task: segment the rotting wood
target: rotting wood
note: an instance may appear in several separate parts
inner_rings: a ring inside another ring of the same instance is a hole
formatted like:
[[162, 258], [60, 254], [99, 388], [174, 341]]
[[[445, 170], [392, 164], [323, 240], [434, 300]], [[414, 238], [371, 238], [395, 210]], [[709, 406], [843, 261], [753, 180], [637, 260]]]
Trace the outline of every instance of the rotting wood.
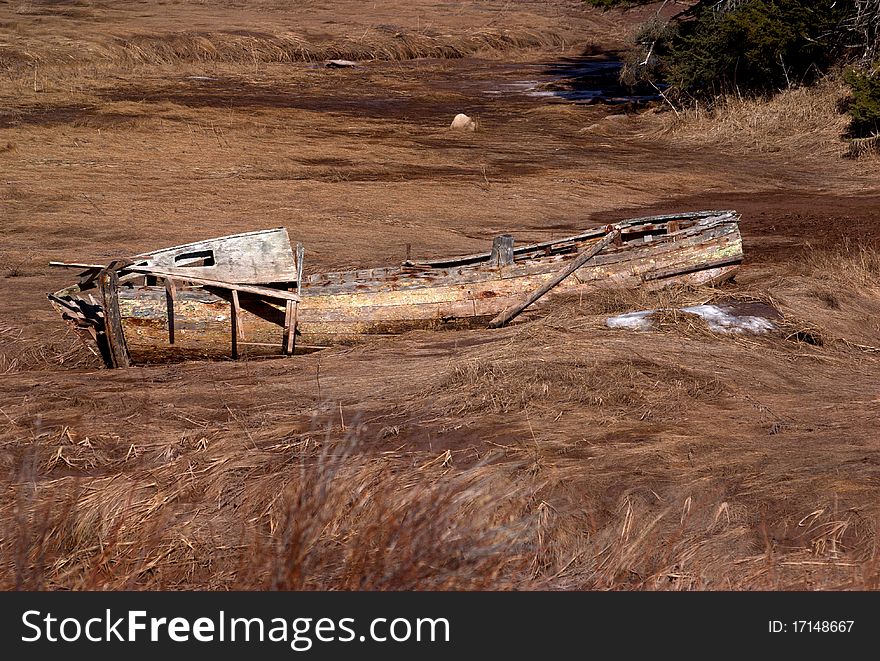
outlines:
[[[283, 339], [283, 353], [286, 355], [294, 355], [296, 344], [296, 337], [298, 317], [298, 301], [287, 301], [285, 313], [285, 325]], [[296, 280], [297, 295], [300, 295], [302, 288], [302, 277], [304, 257], [304, 248], [301, 243], [297, 243], [296, 248], [297, 275]]]
[[142, 267], [133, 266], [124, 269], [133, 273], [148, 274], [164, 278], [172, 278], [197, 284], [207, 287], [254, 294], [261, 296], [285, 300], [298, 301], [299, 296], [291, 292], [253, 285], [241, 284], [191, 276], [182, 276], [172, 273], [156, 271]]
[[489, 259], [489, 265], [495, 267], [507, 266], [513, 264], [514, 260], [514, 237], [509, 234], [506, 234], [495, 237]]
[[609, 228], [609, 232], [605, 237], [584, 252], [554, 276], [546, 283], [532, 293], [522, 302], [504, 310], [488, 324], [490, 328], [497, 328], [502, 327], [508, 323], [539, 299], [581, 267], [585, 265], [588, 261], [620, 236], [620, 228]]
[[172, 345], [175, 343], [175, 322], [174, 303], [176, 296], [176, 288], [172, 278], [165, 278], [164, 281], [166, 300], [168, 327], [169, 344]]
[[[679, 222], [709, 223], [737, 221], [738, 215], [734, 210], [711, 210], [713, 211], [688, 212], [677, 214], [652, 216], [625, 220], [614, 225], [620, 227], [622, 236], [638, 231], [654, 231], [671, 220]], [[586, 240], [602, 237], [605, 233], [604, 226], [563, 238], [513, 248], [515, 257], [520, 257], [530, 253], [542, 251], [548, 248], [554, 249], [567, 244], [576, 246]], [[466, 265], [487, 260], [490, 256], [491, 252], [484, 252], [444, 259], [407, 261], [403, 265], [437, 268]]]
[[285, 228], [275, 228], [209, 239], [140, 254], [132, 258], [136, 265], [147, 268], [151, 272], [162, 272], [188, 278], [192, 276], [234, 283], [262, 284], [291, 281], [295, 278], [296, 267], [289, 237]]
[[735, 257], [731, 258], [731, 257], [710, 261], [699, 264], [690, 264], [682, 265], [667, 269], [660, 270], [645, 274], [643, 277], [644, 281], [657, 280], [692, 273], [701, 270], [709, 269], [731, 265], [739, 263], [740, 259]]
[[292, 345], [294, 340], [295, 330], [293, 326], [294, 310], [293, 308], [294, 304], [292, 301], [288, 301], [285, 308], [284, 327], [282, 338], [282, 355], [291, 355]]
[[239, 300], [238, 291], [232, 289], [231, 294], [231, 313], [230, 317], [231, 325], [231, 349], [232, 357], [235, 361], [239, 357], [238, 350], [238, 342], [241, 329], [241, 309]]
[[[416, 329], [431, 330], [484, 326], [508, 309], [521, 305], [525, 296], [544, 287], [564, 269], [573, 271], [552, 288], [552, 293], [587, 292], [606, 287], [663, 287], [674, 283], [691, 284], [719, 282], [732, 276], [743, 258], [737, 213], [711, 211], [623, 221], [614, 225], [622, 230], [613, 245], [596, 248], [608, 235], [607, 229], [593, 229], [561, 239], [511, 248], [516, 261], [501, 268], [490, 266], [492, 252], [431, 262], [382, 267], [303, 276], [302, 246], [294, 247], [294, 276], [265, 286], [167, 272], [139, 263], [115, 266], [122, 329], [132, 363], [229, 357], [230, 336], [224, 320], [232, 315], [232, 291], [238, 292], [237, 349], [248, 346], [247, 357], [300, 353], [315, 347], [348, 344]], [[87, 328], [98, 331], [96, 341], [109, 366], [101, 305], [75, 284], [50, 296], [51, 303], [85, 335]], [[145, 275], [172, 280], [177, 289], [173, 314], [174, 343], [170, 343], [166, 288], [141, 285], [137, 280]], [[593, 248], [600, 251], [579, 267], [574, 262]], [[87, 264], [77, 264], [72, 267], [100, 273]]]
[[48, 266], [59, 268], [80, 269], [78, 270], [87, 269], [103, 270], [107, 266], [103, 265], [69, 262], [50, 261]]
[[109, 348], [109, 355], [113, 367], [119, 368], [130, 367], [130, 362], [123, 330], [118, 297], [118, 273], [111, 265], [102, 271], [98, 278], [102, 298], [105, 332]]
[[304, 247], [302, 243], [297, 243], [296, 248], [296, 277], [297, 295], [301, 296], [304, 259]]

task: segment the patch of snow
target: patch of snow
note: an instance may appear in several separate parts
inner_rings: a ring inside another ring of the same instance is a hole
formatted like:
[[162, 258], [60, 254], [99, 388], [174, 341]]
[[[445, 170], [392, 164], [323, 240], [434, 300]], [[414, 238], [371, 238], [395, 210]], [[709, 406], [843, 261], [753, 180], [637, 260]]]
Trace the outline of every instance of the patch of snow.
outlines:
[[706, 321], [710, 329], [716, 332], [746, 332], [754, 334], [761, 334], [773, 330], [775, 326], [772, 321], [763, 317], [733, 314], [729, 306], [705, 305], [682, 308], [683, 312], [696, 314]]
[[649, 316], [655, 312], [654, 310], [647, 310], [627, 313], [606, 319], [606, 325], [610, 328], [623, 328], [633, 330], [641, 330], [646, 331], [653, 328], [653, 323]]
[[[737, 315], [732, 307], [706, 304], [681, 308], [680, 311], [696, 315], [702, 318], [707, 324], [710, 330], [721, 333], [740, 333], [761, 334], [766, 333], [777, 328], [771, 320], [761, 316], [745, 315]], [[606, 319], [606, 326], [610, 328], [622, 328], [632, 330], [648, 331], [654, 327], [654, 323], [651, 317], [658, 310], [646, 310], [627, 313]]]

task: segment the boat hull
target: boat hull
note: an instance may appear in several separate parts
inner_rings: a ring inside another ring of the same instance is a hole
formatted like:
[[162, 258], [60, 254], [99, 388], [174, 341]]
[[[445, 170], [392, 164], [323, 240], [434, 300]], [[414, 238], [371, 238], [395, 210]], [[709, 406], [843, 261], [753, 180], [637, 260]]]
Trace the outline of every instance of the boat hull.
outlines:
[[[522, 249], [529, 254], [505, 266], [488, 266], [481, 255], [447, 261], [444, 266], [409, 264], [393, 267], [304, 276], [296, 315], [296, 353], [420, 329], [436, 330], [480, 326], [542, 285], [578, 254], [602, 238], [599, 232]], [[742, 258], [742, 243], [736, 218], [722, 217], [714, 222], [698, 222], [682, 230], [674, 220], [662, 228], [630, 233], [629, 240], [607, 247], [537, 303], [544, 306], [550, 297], [573, 292], [584, 294], [603, 288], [659, 288], [674, 285], [696, 285], [720, 282], [732, 278]], [[170, 332], [168, 290], [163, 286], [129, 283], [118, 290], [119, 313], [128, 352], [133, 363], [150, 363], [194, 359], [229, 358], [233, 340], [233, 308], [231, 292], [201, 287], [180, 287], [173, 298], [173, 344]], [[240, 311], [235, 331], [238, 356], [281, 355], [285, 341], [286, 303], [239, 292]], [[58, 294], [76, 295], [70, 290]]]

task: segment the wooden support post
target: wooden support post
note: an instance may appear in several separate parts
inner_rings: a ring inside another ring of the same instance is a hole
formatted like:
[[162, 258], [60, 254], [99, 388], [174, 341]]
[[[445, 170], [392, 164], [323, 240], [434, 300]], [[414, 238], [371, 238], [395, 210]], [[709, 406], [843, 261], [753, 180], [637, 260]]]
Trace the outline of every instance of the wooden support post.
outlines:
[[295, 338], [298, 308], [298, 303], [294, 301], [287, 301], [285, 316], [283, 340], [282, 353], [285, 355], [293, 355], [295, 350]]
[[[298, 313], [298, 301], [288, 300], [286, 306], [282, 353], [285, 355], [294, 355], [296, 343], [296, 332]], [[296, 257], [297, 279], [296, 284], [297, 292], [297, 296], [301, 296], [302, 286], [302, 281], [304, 250], [302, 243], [297, 243], [296, 248]]]
[[240, 330], [240, 320], [241, 312], [237, 290], [231, 290], [231, 350], [233, 359], [238, 359], [238, 342]]
[[514, 244], [514, 236], [507, 234], [495, 237], [493, 243], [489, 261], [490, 266], [504, 266], [513, 264], [514, 260], [513, 246]]
[[568, 277], [616, 239], [621, 233], [620, 228], [613, 228], [609, 226], [609, 233], [591, 247], [583, 252], [520, 303], [510, 306], [490, 321], [489, 328], [496, 328], [504, 326], [528, 307]]
[[165, 278], [164, 281], [165, 286], [166, 304], [168, 324], [169, 344], [173, 345], [175, 342], [175, 321], [174, 302], [176, 298], [176, 288], [172, 279], [170, 278]]
[[118, 368], [131, 366], [122, 326], [118, 297], [118, 275], [112, 265], [100, 272], [98, 280], [101, 293], [104, 317], [105, 333], [107, 340], [112, 367]]
[[297, 280], [297, 296], [301, 296], [303, 270], [304, 250], [302, 243], [296, 243], [296, 258]]

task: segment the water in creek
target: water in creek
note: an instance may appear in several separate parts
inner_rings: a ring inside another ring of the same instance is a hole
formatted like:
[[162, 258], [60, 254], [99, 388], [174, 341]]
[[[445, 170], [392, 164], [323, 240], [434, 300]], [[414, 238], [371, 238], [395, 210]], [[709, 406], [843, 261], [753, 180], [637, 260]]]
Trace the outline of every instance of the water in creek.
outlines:
[[541, 97], [576, 103], [642, 104], [660, 98], [658, 91], [650, 86], [642, 85], [633, 88], [623, 85], [619, 80], [623, 64], [620, 60], [603, 56], [584, 56], [568, 58], [545, 64], [517, 65], [515, 71], [523, 78], [514, 80], [508, 77], [485, 90], [484, 94], [495, 95], [521, 94], [526, 96]]

